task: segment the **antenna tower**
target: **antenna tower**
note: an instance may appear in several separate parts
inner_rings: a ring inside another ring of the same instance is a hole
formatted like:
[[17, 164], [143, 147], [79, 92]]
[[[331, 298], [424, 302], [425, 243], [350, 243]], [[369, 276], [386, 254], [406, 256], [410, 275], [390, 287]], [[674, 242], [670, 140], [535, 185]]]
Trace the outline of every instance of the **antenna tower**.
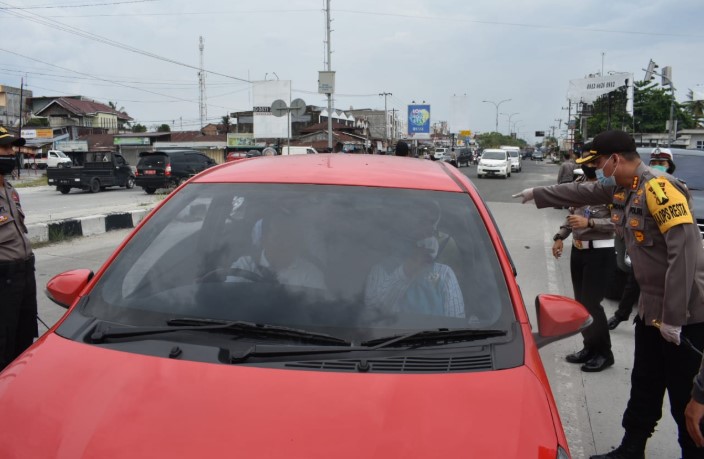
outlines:
[[199, 99], [200, 121], [200, 128], [202, 129], [205, 125], [207, 118], [206, 86], [205, 82], [204, 59], [204, 41], [202, 36], [199, 37], [200, 65], [198, 74], [199, 78]]

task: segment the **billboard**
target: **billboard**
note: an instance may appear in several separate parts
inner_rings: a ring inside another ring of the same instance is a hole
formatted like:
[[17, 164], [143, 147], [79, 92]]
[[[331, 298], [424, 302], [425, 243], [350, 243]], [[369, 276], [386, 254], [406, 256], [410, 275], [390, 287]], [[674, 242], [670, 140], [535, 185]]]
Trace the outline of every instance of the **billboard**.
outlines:
[[407, 119], [408, 123], [408, 133], [410, 137], [419, 138], [429, 138], [430, 132], [430, 105], [408, 105], [408, 115]]
[[147, 146], [151, 144], [149, 137], [114, 137], [113, 142], [114, 145], [129, 146]]
[[614, 91], [623, 86], [627, 86], [627, 104], [626, 109], [629, 114], [633, 114], [633, 73], [614, 73], [609, 75], [575, 80], [570, 80], [567, 95], [568, 99], [573, 102], [580, 102], [588, 104], [593, 104], [597, 98]]
[[253, 125], [254, 137], [258, 139], [273, 138], [287, 138], [290, 132], [289, 117], [285, 116], [277, 117], [272, 114], [271, 107], [272, 103], [276, 100], [283, 100], [289, 107], [291, 100], [291, 80], [273, 80], [271, 81], [257, 81], [253, 82], [252, 92], [253, 98]]
[[470, 129], [470, 111], [469, 96], [465, 95], [458, 96], [453, 94], [450, 101], [450, 112], [449, 127], [450, 133], [456, 134]]
[[227, 147], [244, 147], [255, 146], [254, 135], [250, 133], [227, 133]]
[[68, 140], [54, 142], [56, 149], [66, 152], [88, 152], [88, 142], [85, 140], [72, 141]]
[[21, 133], [21, 137], [28, 139], [35, 139], [39, 138], [44, 139], [53, 139], [53, 128], [40, 128], [38, 129], [22, 129]]

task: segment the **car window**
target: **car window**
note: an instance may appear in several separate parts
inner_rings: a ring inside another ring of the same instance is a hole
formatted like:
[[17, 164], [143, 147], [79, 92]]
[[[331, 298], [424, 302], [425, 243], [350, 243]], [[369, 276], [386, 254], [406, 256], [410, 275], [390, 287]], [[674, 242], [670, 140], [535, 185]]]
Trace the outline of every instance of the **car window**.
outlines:
[[516, 151], [513, 150], [508, 152], [509, 156], [513, 157], [514, 158], [518, 158], [518, 156], [519, 156], [517, 151]]
[[500, 152], [484, 152], [482, 156], [483, 159], [496, 160], [505, 160], [506, 158], [506, 153]]
[[167, 160], [167, 156], [162, 154], [157, 154], [155, 155], [146, 155], [140, 158], [139, 163], [140, 167], [165, 167]]
[[[250, 184], [190, 184], [165, 203], [134, 236], [100, 280], [84, 313], [104, 319], [129, 324], [159, 324], [172, 317], [200, 317], [224, 320], [245, 320], [325, 331], [354, 340], [412, 330], [439, 327], [471, 327], [506, 328], [514, 318], [506, 286], [492, 242], [474, 204], [466, 194], [441, 192], [333, 186]], [[244, 267], [274, 267], [282, 255], [267, 257], [267, 250], [278, 241], [282, 244], [278, 249], [295, 261], [297, 269], [273, 281], [240, 276]], [[407, 260], [420, 253], [435, 259], [416, 275], [421, 285], [390, 288]], [[434, 297], [424, 297], [423, 284], [438, 287]]]

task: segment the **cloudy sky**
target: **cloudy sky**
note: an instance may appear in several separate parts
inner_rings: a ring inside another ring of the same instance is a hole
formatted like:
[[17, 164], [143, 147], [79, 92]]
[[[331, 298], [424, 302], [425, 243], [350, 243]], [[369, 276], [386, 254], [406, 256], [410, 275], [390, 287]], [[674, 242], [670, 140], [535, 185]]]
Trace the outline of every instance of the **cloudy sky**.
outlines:
[[[432, 121], [448, 120], [452, 94], [468, 95], [472, 131], [494, 131], [496, 111], [494, 104], [481, 102], [512, 99], [502, 104], [499, 111], [510, 115], [521, 135], [532, 142], [534, 130], [546, 130], [567, 118], [567, 81], [603, 71], [608, 72], [632, 72], [638, 81], [651, 58], [661, 67], [671, 65], [678, 99], [684, 101], [688, 89], [704, 91], [703, 29], [704, 9], [701, 0], [594, 0], [578, 2], [559, 0], [356, 0], [332, 0], [332, 67], [337, 73], [336, 108], [384, 108], [383, 92], [390, 92], [389, 107], [403, 110], [410, 101], [431, 103]], [[279, 79], [292, 80], [293, 96], [303, 98], [308, 104], [325, 105], [325, 99], [317, 93], [317, 72], [324, 69], [325, 0], [195, 1], [175, 0], [0, 0], [0, 23], [3, 39], [0, 43], [0, 83], [18, 87], [22, 76], [35, 95], [84, 95], [103, 102], [115, 101], [137, 121], [150, 127], [166, 122], [176, 129], [197, 129], [199, 115], [198, 96], [199, 36], [205, 41], [204, 64], [207, 74], [208, 119], [216, 121], [228, 112], [251, 109], [251, 90], [247, 80]], [[499, 115], [499, 131], [508, 133], [508, 116]]]

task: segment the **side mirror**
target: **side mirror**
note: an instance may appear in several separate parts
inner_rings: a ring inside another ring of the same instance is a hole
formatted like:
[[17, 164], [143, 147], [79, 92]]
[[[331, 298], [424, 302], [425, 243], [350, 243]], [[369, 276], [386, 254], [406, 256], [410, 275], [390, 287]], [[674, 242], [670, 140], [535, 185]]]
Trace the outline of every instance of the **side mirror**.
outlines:
[[86, 269], [79, 269], [62, 273], [55, 276], [47, 283], [46, 292], [47, 297], [61, 307], [68, 308], [75, 302], [81, 292], [92, 278], [94, 274], [93, 271]]
[[593, 319], [582, 304], [573, 299], [557, 295], [545, 294], [541, 294], [536, 297], [535, 303], [538, 326], [538, 332], [533, 334], [534, 340], [539, 348], [552, 342], [577, 334], [593, 323]]

